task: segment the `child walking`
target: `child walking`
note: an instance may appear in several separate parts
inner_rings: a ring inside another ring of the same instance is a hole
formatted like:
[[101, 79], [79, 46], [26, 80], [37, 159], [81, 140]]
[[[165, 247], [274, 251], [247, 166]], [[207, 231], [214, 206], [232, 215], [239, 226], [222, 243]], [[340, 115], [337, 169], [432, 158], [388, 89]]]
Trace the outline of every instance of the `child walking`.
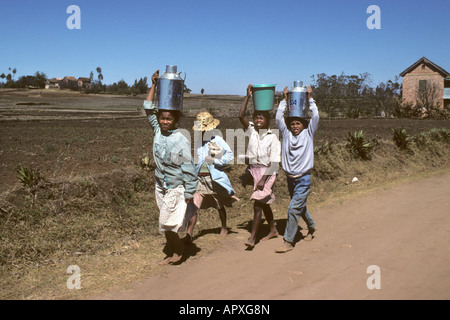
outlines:
[[220, 120], [216, 119], [208, 112], [202, 112], [197, 115], [195, 124], [193, 128], [194, 132], [201, 132], [202, 145], [196, 150], [197, 160], [196, 168], [198, 177], [198, 185], [197, 190], [194, 195], [194, 204], [196, 208], [194, 215], [189, 222], [187, 240], [188, 242], [192, 241], [193, 231], [197, 218], [197, 214], [202, 205], [206, 208], [209, 206], [204, 204], [209, 201], [218, 211], [221, 222], [221, 229], [220, 234], [223, 238], [228, 234], [227, 223], [227, 219], [225, 205], [231, 206], [231, 202], [239, 201], [228, 177], [224, 170], [234, 159], [234, 153], [220, 135], [216, 135], [214, 131], [220, 123]]
[[286, 173], [289, 192], [291, 199], [288, 210], [288, 216], [287, 223], [284, 235], [284, 245], [274, 251], [278, 253], [284, 253], [293, 250], [294, 246], [294, 239], [298, 230], [298, 224], [300, 217], [306, 222], [308, 229], [308, 233], [307, 237], [311, 237], [317, 229], [316, 225], [307, 208], [306, 203], [310, 188], [311, 180], [310, 171], [313, 167], [314, 156], [313, 137], [318, 127], [319, 119], [318, 109], [312, 96], [312, 89], [308, 86], [306, 97], [309, 102], [311, 113], [311, 119], [309, 123], [306, 119], [297, 117], [290, 117], [284, 118], [284, 113], [286, 108], [289, 91], [287, 87], [283, 91], [284, 98], [280, 103], [276, 115], [276, 122], [283, 139], [282, 154], [282, 167]]
[[252, 83], [247, 88], [247, 94], [241, 107], [239, 114], [240, 121], [245, 131], [250, 134], [247, 152], [247, 157], [249, 162], [248, 171], [251, 175], [253, 179], [253, 193], [250, 200], [254, 200], [254, 215], [251, 234], [249, 239], [244, 244], [251, 250], [256, 244], [258, 232], [261, 224], [263, 211], [266, 219], [269, 225], [269, 234], [261, 240], [266, 240], [277, 237], [279, 235], [275, 224], [272, 210], [270, 204], [274, 202], [275, 196], [272, 190], [277, 176], [280, 159], [281, 147], [280, 141], [270, 128], [270, 112], [255, 110], [253, 114], [253, 122], [249, 121], [245, 115], [249, 98], [252, 94]]
[[156, 82], [159, 76], [159, 69], [152, 75], [152, 85], [144, 104], [144, 109], [154, 133], [153, 142], [153, 153], [155, 164], [155, 178], [156, 182], [155, 191], [156, 201], [160, 211], [159, 222], [159, 233], [164, 233], [167, 241], [167, 255], [160, 265], [181, 263], [183, 251], [183, 245], [179, 237], [178, 232], [184, 231], [190, 217], [188, 208], [192, 207], [194, 193], [197, 187], [197, 175], [192, 159], [189, 141], [177, 130], [176, 125], [180, 116], [180, 111], [174, 110], [157, 110], [156, 105], [152, 102], [154, 97]]

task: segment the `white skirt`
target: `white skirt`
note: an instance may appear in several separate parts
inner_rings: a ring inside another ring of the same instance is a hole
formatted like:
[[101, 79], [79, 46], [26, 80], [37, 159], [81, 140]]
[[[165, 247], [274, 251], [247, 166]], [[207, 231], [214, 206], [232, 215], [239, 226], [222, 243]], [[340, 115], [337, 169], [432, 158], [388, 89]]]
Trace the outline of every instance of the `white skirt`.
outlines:
[[[155, 192], [157, 205], [160, 211], [159, 220], [159, 232], [164, 233], [165, 231], [180, 232], [185, 231], [189, 220], [192, 216], [192, 214], [187, 214], [187, 211], [188, 206], [185, 200], [184, 194], [185, 188], [181, 185], [172, 189], [163, 189], [156, 183]], [[190, 212], [194, 210], [188, 210]]]

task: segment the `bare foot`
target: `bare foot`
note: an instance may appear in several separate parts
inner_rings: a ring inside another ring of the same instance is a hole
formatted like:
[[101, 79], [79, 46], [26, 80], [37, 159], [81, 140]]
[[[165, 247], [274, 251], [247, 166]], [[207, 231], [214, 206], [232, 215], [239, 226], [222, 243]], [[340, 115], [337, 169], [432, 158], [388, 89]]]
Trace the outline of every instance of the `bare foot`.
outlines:
[[163, 260], [161, 261], [157, 264], [162, 266], [164, 265], [168, 265], [171, 261], [172, 257], [168, 256]]
[[265, 241], [266, 241], [273, 238], [277, 238], [279, 235], [280, 234], [276, 231], [274, 232], [268, 233], [270, 234], [260, 240]]
[[180, 255], [176, 253], [173, 253], [175, 254], [171, 257], [170, 262], [170, 264], [177, 264], [181, 263], [182, 255]]
[[178, 239], [175, 244], [174, 252], [172, 257], [170, 261], [170, 264], [180, 264], [182, 261], [183, 254], [184, 250], [184, 246], [181, 240], [179, 239]]
[[225, 237], [228, 235], [228, 231], [226, 227], [224, 228], [222, 228], [220, 234], [220, 236], [224, 238]]
[[255, 246], [255, 241], [250, 239], [248, 239], [244, 244], [250, 249], [254, 248]]

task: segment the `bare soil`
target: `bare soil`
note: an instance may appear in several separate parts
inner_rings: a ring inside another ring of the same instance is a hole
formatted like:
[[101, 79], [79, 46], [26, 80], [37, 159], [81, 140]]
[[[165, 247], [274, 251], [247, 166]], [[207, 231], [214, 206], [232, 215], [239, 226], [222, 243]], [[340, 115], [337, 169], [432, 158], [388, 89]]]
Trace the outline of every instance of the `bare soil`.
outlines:
[[[227, 237], [220, 248], [207, 256], [190, 260], [179, 266], [168, 266], [164, 277], [156, 276], [150, 277], [123, 290], [98, 297], [94, 299], [146, 299], [195, 300], [234, 299], [238, 300], [253, 299], [283, 300], [296, 299], [437, 299], [446, 300], [450, 298], [449, 245], [450, 218], [448, 214], [450, 194], [450, 172], [399, 185], [323, 207], [311, 213], [320, 228], [312, 242], [300, 240], [293, 251], [283, 254], [275, 254], [273, 250], [282, 244], [282, 238], [261, 242], [251, 251], [245, 250], [244, 242], [249, 233], [241, 230]], [[367, 282], [374, 272], [366, 270], [373, 265], [380, 267], [380, 289], [368, 289]], [[285, 220], [278, 220], [278, 228], [282, 235]]]

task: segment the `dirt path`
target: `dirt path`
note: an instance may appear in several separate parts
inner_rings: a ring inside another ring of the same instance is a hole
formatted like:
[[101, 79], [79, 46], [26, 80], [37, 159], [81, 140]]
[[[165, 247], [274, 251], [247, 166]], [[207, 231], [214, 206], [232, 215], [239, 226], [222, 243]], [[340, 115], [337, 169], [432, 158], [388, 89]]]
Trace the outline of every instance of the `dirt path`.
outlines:
[[[282, 238], [259, 243], [253, 251], [245, 251], [243, 241], [249, 235], [245, 230], [239, 231], [225, 239], [222, 247], [206, 257], [190, 260], [179, 266], [167, 266], [167, 277], [154, 277], [133, 285], [129, 290], [111, 293], [100, 299], [226, 299], [379, 299], [450, 299], [450, 248], [449, 244], [450, 218], [450, 172], [394, 187], [355, 199], [345, 200], [338, 204], [316, 210], [312, 214], [320, 230], [311, 242], [300, 241], [293, 251], [281, 255], [273, 252], [282, 242]], [[369, 277], [376, 274], [366, 272], [370, 265], [379, 266], [381, 289], [369, 290], [366, 283]]]

